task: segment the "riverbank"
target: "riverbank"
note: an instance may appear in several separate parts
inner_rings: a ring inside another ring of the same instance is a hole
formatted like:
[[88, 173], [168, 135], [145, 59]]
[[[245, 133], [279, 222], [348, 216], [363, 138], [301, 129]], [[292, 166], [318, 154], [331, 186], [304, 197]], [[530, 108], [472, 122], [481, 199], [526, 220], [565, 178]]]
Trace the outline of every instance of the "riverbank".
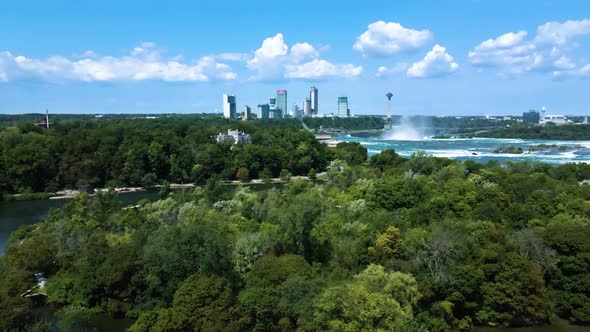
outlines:
[[[8, 194], [2, 195], [2, 201], [19, 201], [42, 200], [55, 200], [72, 199], [81, 194], [83, 192], [79, 190], [61, 190], [53, 193], [35, 193], [13, 194]], [[223, 182], [223, 185], [233, 186], [242, 185], [253, 185], [276, 184], [285, 182], [280, 178], [271, 178], [269, 179], [253, 179], [249, 181], [242, 181], [236, 180]], [[155, 186], [135, 187], [120, 187], [112, 188], [112, 190], [118, 194], [136, 193], [150, 191], [159, 191], [164, 185], [153, 185]], [[194, 188], [198, 186], [193, 183], [171, 183], [169, 187], [173, 190]], [[109, 190], [108, 188], [98, 188], [93, 191], [96, 193], [89, 193], [88, 196], [94, 196], [98, 192], [105, 192]], [[309, 176], [291, 176], [291, 179], [301, 179], [310, 180]], [[319, 173], [316, 177], [321, 177], [326, 173]]]

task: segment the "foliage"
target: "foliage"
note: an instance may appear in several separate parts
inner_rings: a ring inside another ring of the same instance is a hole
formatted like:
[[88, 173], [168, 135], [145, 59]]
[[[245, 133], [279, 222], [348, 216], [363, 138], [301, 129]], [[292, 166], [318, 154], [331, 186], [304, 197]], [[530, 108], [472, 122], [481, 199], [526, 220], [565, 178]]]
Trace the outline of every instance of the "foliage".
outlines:
[[590, 125], [584, 124], [578, 124], [555, 126], [556, 125], [536, 126], [531, 126], [522, 124], [508, 127], [500, 127], [488, 132], [477, 133], [473, 136], [483, 137], [502, 138], [542, 139], [561, 140], [590, 140]]
[[[0, 194], [23, 194], [53, 192], [63, 189], [82, 189], [112, 186], [152, 186], [166, 182], [175, 183], [205, 183], [208, 178], [217, 177], [223, 180], [240, 180], [270, 177], [278, 177], [283, 169], [294, 175], [307, 175], [311, 169], [321, 170], [325, 168], [331, 155], [327, 146], [317, 141], [310, 132], [299, 130], [301, 124], [295, 120], [274, 121], [272, 128], [266, 121], [248, 122], [185, 115], [161, 117], [156, 121], [148, 119], [133, 119], [122, 117], [86, 118], [57, 122], [51, 128], [45, 129], [26, 124], [8, 128], [0, 132]], [[230, 128], [237, 128], [252, 135], [252, 144], [240, 145], [232, 148], [229, 144], [215, 142], [213, 136]]]
[[[79, 196], [62, 209], [52, 211], [45, 221], [16, 230], [8, 241], [0, 270], [0, 330], [28, 330], [44, 327], [35, 314], [36, 302], [19, 296], [36, 285], [34, 274], [41, 272], [48, 278], [45, 288], [47, 305], [59, 310], [69, 321], [89, 317], [99, 312], [137, 319], [130, 331], [176, 331], [199, 330], [230, 331], [445, 331], [468, 330], [474, 325], [517, 326], [548, 324], [555, 314], [577, 324], [590, 323], [590, 187], [583, 181], [590, 179], [590, 165], [579, 164], [553, 166], [529, 163], [481, 164], [436, 158], [420, 152], [405, 160], [390, 149], [365, 161], [363, 150], [353, 144], [341, 145], [316, 165], [303, 157], [291, 164], [274, 163], [274, 157], [254, 166], [250, 152], [266, 149], [277, 135], [298, 136], [296, 131], [282, 128], [257, 131], [253, 139], [263, 142], [259, 147], [227, 147], [206, 143], [190, 163], [192, 181], [205, 183], [188, 195], [171, 194], [164, 184], [161, 201], [147, 202], [134, 209], [121, 209], [113, 192]], [[143, 148], [125, 150], [140, 152], [131, 162], [147, 162], [146, 172], [159, 176], [170, 172], [183, 177], [183, 149], [175, 146], [173, 159], [163, 140]], [[224, 170], [265, 177], [283, 175], [289, 180], [259, 191], [241, 184], [233, 193], [222, 183]], [[305, 134], [286, 158], [322, 151]], [[300, 174], [326, 169], [325, 182], [300, 179], [288, 174]], [[219, 162], [228, 154], [242, 159], [243, 163]], [[129, 166], [126, 178], [139, 178]], [[190, 126], [177, 127], [186, 132]]]

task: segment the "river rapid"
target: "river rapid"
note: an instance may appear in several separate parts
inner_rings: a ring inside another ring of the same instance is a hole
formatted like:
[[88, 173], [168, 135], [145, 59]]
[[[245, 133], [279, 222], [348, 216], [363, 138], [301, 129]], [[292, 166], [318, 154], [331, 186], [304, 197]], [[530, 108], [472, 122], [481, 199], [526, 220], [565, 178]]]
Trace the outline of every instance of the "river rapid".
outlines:
[[[386, 149], [393, 149], [400, 155], [404, 157], [410, 157], [414, 152], [423, 151], [432, 156], [463, 160], [472, 160], [484, 163], [491, 160], [506, 161], [522, 161], [527, 160], [555, 164], [561, 164], [575, 162], [590, 163], [590, 141], [540, 140], [518, 139], [474, 138], [451, 138], [437, 139], [426, 136], [393, 134], [389, 131], [382, 135], [370, 137], [360, 137], [348, 135], [340, 136], [336, 140], [343, 142], [358, 142], [367, 148], [369, 156], [375, 155]], [[509, 147], [522, 148], [523, 154], [498, 153], [494, 151]], [[547, 148], [537, 151], [528, 151], [537, 148], [544, 144]]]

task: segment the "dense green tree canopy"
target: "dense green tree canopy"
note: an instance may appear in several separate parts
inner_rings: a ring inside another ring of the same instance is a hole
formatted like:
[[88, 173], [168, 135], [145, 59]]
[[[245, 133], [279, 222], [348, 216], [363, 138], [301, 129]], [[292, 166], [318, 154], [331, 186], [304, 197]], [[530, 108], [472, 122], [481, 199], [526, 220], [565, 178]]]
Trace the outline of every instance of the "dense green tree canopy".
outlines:
[[[31, 330], [40, 318], [34, 314], [37, 303], [19, 295], [36, 286], [35, 273], [42, 273], [49, 280], [40, 292], [47, 295], [46, 304], [64, 315], [106, 313], [114, 317], [136, 319], [130, 331], [445, 331], [468, 330], [474, 325], [513, 326], [548, 324], [555, 315], [577, 324], [590, 324], [590, 186], [583, 181], [590, 179], [590, 165], [578, 164], [554, 166], [532, 163], [479, 164], [432, 157], [420, 152], [405, 160], [390, 149], [365, 161], [366, 151], [351, 143], [328, 150], [308, 134], [290, 126], [253, 129], [254, 144], [232, 148], [211, 143], [208, 135], [186, 123], [161, 124], [146, 132], [147, 123], [118, 125], [87, 121], [42, 132], [9, 128], [0, 134], [4, 153], [14, 153], [12, 147], [59, 133], [84, 137], [73, 156], [105, 153], [109, 158], [95, 160], [100, 166], [75, 158], [62, 160], [41, 172], [52, 171], [61, 185], [60, 166], [80, 163], [79, 174], [89, 174], [88, 183], [111, 181], [144, 181], [148, 173], [152, 179], [174, 181], [187, 176], [187, 180], [204, 183], [190, 192], [163, 187], [160, 201], [143, 201], [133, 208], [121, 207], [114, 192], [81, 195], [59, 210], [51, 211], [44, 222], [20, 228], [11, 235], [0, 263], [0, 330]], [[236, 174], [267, 177], [283, 174], [286, 182], [260, 191], [243, 184], [231, 192], [221, 182], [222, 178]], [[18, 179], [18, 175], [40, 170], [9, 162], [12, 182], [5, 190], [37, 186], [28, 178]], [[292, 177], [288, 174], [308, 174], [310, 169], [319, 171], [314, 181]], [[91, 128], [108, 130], [108, 137], [94, 136]], [[98, 152], [85, 145], [86, 140], [98, 142]], [[107, 148], [107, 139], [119, 142]], [[143, 173], [135, 174], [141, 163]]]

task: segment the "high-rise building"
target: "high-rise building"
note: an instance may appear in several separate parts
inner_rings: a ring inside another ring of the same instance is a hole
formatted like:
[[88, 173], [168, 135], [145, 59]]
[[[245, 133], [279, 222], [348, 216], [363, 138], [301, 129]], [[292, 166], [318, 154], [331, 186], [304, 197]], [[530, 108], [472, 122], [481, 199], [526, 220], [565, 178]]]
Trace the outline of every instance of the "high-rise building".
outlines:
[[318, 90], [316, 87], [312, 86], [310, 89], [311, 108], [311, 112], [313, 115], [317, 115], [318, 113]]
[[271, 108], [269, 111], [269, 119], [278, 119], [283, 118], [283, 113], [281, 109], [277, 108]]
[[287, 107], [287, 90], [277, 90], [276, 104], [276, 108], [281, 110], [281, 114], [286, 114], [288, 110]]
[[529, 110], [531, 111], [525, 112], [523, 114], [523, 122], [529, 124], [539, 124], [540, 120], [540, 114], [534, 110]]
[[269, 99], [269, 105], [271, 108], [275, 108], [276, 106], [276, 102], [277, 98], [276, 97], [272, 97], [270, 98]]
[[257, 115], [258, 119], [269, 119], [270, 105], [268, 104], [260, 104], [258, 105], [257, 106]]
[[234, 95], [230, 95], [224, 94], [223, 97], [223, 114], [225, 118], [235, 118], [236, 116], [236, 98]]
[[311, 100], [310, 98], [306, 98], [304, 104], [303, 112], [305, 117], [308, 117], [313, 115], [311, 105]]
[[299, 118], [303, 117], [303, 110], [297, 104], [293, 104], [292, 110], [292, 114], [291, 114], [293, 118]]
[[343, 97], [338, 97], [338, 106], [336, 116], [341, 117], [348, 117], [350, 116], [350, 112], [348, 106], [348, 101], [347, 97], [341, 96]]
[[242, 117], [243, 120], [247, 121], [251, 119], [251, 109], [248, 105], [244, 106], [244, 109]]

